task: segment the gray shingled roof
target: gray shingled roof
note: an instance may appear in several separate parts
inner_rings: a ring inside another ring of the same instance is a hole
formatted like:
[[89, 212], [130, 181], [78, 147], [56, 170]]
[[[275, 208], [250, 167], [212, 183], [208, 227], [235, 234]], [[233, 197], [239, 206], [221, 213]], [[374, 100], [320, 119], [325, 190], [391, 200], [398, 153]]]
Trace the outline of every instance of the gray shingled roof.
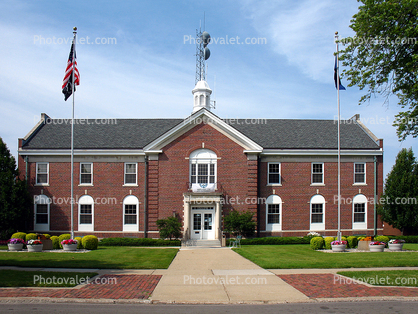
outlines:
[[[337, 149], [337, 124], [332, 120], [308, 120], [286, 119], [268, 119], [258, 124], [246, 124], [246, 120], [241, 119], [229, 124], [265, 149]], [[141, 149], [151, 142], [185, 120], [182, 119], [117, 119], [115, 124], [97, 124], [92, 120], [85, 120], [84, 124], [80, 124], [80, 120], [75, 121], [74, 145], [76, 149]], [[47, 123], [41, 126], [35, 134], [24, 143], [23, 149], [70, 149], [71, 124], [59, 123], [63, 120], [52, 119]], [[379, 149], [379, 147], [360, 126], [352, 121], [341, 125], [341, 149]]]

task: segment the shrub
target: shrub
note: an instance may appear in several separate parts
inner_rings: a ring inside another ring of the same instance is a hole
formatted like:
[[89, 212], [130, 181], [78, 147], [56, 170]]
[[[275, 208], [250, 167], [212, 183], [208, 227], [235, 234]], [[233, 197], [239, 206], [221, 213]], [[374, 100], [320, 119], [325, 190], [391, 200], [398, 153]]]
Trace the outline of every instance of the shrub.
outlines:
[[389, 237], [385, 236], [376, 236], [374, 239], [374, 241], [383, 242], [385, 242], [386, 245], [386, 247], [389, 241]]
[[333, 237], [326, 237], [324, 240], [325, 249], [330, 250], [332, 249], [331, 244], [332, 241], [333, 243], [334, 239]]
[[311, 239], [310, 244], [311, 248], [314, 250], [318, 250], [323, 248], [324, 244], [324, 239], [321, 237], [315, 237]]
[[159, 230], [161, 240], [162, 239], [168, 238], [172, 241], [172, 238], [178, 239], [181, 235], [181, 223], [176, 217], [172, 216], [165, 219], [158, 219], [156, 223]]
[[19, 238], [25, 241], [26, 241], [26, 233], [22, 232], [18, 232], [14, 233], [11, 237], [12, 238]]
[[62, 249], [63, 248], [61, 242], [64, 240], [71, 239], [71, 234], [62, 234], [58, 237], [59, 239], [59, 247]]
[[348, 236], [350, 237], [347, 237], [348, 248], [356, 248], [358, 243], [358, 241], [357, 237], [353, 236]]
[[142, 238], [104, 238], [102, 239], [101, 239], [99, 244], [102, 246], [180, 246], [182, 241], [178, 240], [166, 240], [162, 239]]
[[98, 239], [96, 236], [92, 235], [87, 235], [82, 238], [82, 244], [85, 249], [90, 250], [96, 250], [98, 246]]
[[28, 233], [30, 234], [26, 234], [26, 240], [25, 238], [26, 242], [27, 242], [31, 240], [35, 240], [37, 239], [37, 235], [34, 233]]
[[58, 236], [51, 236], [50, 240], [52, 240], [53, 249], [60, 249], [60, 245], [59, 238]]
[[243, 212], [239, 212], [234, 210], [224, 217], [224, 231], [231, 233], [235, 236], [240, 235], [246, 237], [252, 237], [255, 233], [256, 223], [253, 219], [255, 213], [248, 211]]
[[[345, 236], [341, 236], [341, 241], [347, 241], [347, 238]], [[338, 241], [338, 237], [334, 237], [336, 238], [333, 240]]]
[[76, 239], [78, 243], [77, 248], [78, 249], [83, 249], [82, 241], [82, 237], [75, 237], [75, 241]]
[[44, 235], [46, 239], [50, 239], [51, 236], [48, 234], [42, 234]]

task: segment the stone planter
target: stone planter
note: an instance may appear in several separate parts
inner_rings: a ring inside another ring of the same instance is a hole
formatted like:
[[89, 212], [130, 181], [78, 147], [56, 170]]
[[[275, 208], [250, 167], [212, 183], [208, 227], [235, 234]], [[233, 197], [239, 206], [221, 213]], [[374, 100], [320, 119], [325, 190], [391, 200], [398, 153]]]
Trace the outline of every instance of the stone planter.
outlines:
[[385, 245], [371, 245], [370, 247], [369, 245], [370, 252], [383, 252], [385, 247]]
[[28, 251], [29, 252], [42, 252], [43, 247], [42, 243], [41, 245], [27, 245]]
[[21, 251], [23, 249], [23, 245], [22, 243], [12, 244], [9, 243], [8, 246], [8, 250], [11, 251]]
[[388, 245], [390, 250], [393, 251], [402, 251], [403, 245], [405, 243], [389, 243]]
[[41, 241], [43, 245], [43, 250], [53, 250], [53, 247], [52, 240], [46, 239], [45, 239], [41, 240]]
[[64, 250], [65, 251], [76, 251], [77, 249], [77, 244], [64, 244], [62, 245]]
[[331, 245], [332, 251], [335, 252], [344, 252], [346, 248], [346, 244], [339, 244], [337, 245]]
[[369, 245], [371, 241], [359, 241], [358, 244], [358, 250], [367, 251], [369, 251]]

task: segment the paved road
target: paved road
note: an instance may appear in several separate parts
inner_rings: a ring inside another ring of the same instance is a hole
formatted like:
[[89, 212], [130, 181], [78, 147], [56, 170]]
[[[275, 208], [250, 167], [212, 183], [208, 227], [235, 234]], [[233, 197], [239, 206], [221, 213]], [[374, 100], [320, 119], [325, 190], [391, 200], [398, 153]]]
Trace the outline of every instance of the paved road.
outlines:
[[111, 314], [116, 313], [120, 314], [129, 313], [159, 313], [164, 314], [171, 313], [175, 314], [192, 313], [236, 313], [243, 314], [264, 313], [308, 313], [312, 314], [327, 313], [355, 313], [359, 314], [382, 313], [416, 313], [418, 302], [396, 301], [376, 301], [374, 302], [357, 302], [305, 303], [266, 305], [168, 305], [158, 304], [154, 305], [136, 304], [86, 304], [64, 303], [45, 304], [35, 303], [14, 304], [6, 303], [0, 303], [0, 313], [52, 313], [56, 314], [67, 313], [86, 313]]

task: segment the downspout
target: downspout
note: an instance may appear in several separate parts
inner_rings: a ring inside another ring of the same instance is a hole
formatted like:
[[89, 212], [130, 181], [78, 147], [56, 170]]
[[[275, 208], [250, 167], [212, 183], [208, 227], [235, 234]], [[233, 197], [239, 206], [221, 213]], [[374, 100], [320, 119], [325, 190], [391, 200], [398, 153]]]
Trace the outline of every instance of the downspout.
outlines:
[[28, 156], [25, 156], [24, 160], [25, 162], [25, 179], [27, 185], [28, 183]]
[[145, 163], [144, 170], [144, 238], [147, 238], [147, 227], [148, 215], [147, 210], [148, 196], [147, 198], [148, 190], [148, 156], [145, 156], [145, 158], [144, 165]]
[[377, 236], [377, 214], [376, 210], [377, 210], [376, 206], [377, 198], [377, 159], [375, 155], [374, 157], [374, 236]]
[[[257, 199], [262, 199], [258, 197], [260, 197], [260, 161], [261, 159], [259, 155], [257, 155]], [[259, 201], [257, 200], [257, 237], [260, 237], [260, 221], [261, 217], [260, 211], [261, 213]], [[263, 205], [265, 205], [264, 203]]]

